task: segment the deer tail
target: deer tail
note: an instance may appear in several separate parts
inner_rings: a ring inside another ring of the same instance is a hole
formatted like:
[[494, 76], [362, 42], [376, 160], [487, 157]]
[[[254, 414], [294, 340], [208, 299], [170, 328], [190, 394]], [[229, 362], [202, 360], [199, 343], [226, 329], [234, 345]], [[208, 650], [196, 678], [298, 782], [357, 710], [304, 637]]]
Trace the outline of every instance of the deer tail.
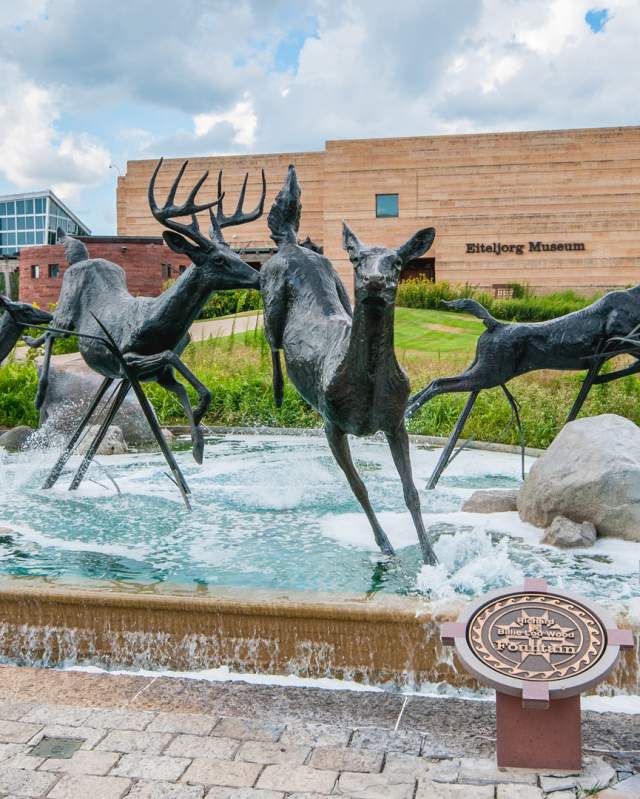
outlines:
[[492, 331], [504, 324], [492, 316], [487, 309], [474, 299], [461, 299], [450, 301], [442, 301], [442, 304], [450, 308], [467, 312], [481, 319], [489, 331]]
[[297, 243], [297, 233], [299, 228], [301, 211], [301, 194], [294, 165], [289, 165], [287, 177], [282, 188], [276, 197], [268, 216], [268, 223], [271, 233], [271, 238], [279, 245], [285, 242]]

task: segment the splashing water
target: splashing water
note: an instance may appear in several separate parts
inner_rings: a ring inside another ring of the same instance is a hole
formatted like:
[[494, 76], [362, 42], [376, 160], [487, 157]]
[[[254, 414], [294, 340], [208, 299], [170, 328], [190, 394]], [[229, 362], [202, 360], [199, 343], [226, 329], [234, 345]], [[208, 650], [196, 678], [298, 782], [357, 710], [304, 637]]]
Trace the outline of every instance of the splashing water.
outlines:
[[158, 454], [137, 453], [100, 459], [123, 492], [118, 496], [97, 462], [78, 492], [66, 491], [78, 461], [74, 459], [54, 490], [39, 489], [59, 453], [46, 451], [10, 455], [0, 451], [0, 529], [0, 574], [119, 580], [150, 584], [167, 581], [180, 584], [357, 592], [381, 590], [403, 594], [422, 593], [438, 599], [472, 595], [521, 581], [524, 576], [545, 576], [549, 582], [600, 600], [629, 602], [640, 596], [637, 566], [640, 559], [640, 544], [603, 538], [588, 550], [560, 550], [540, 545], [541, 531], [521, 522], [516, 513], [472, 514], [460, 512], [463, 501], [476, 488], [518, 486], [519, 456], [466, 450], [455, 460], [435, 491], [423, 490], [440, 450], [413, 445], [412, 454], [415, 482], [420, 489], [424, 520], [441, 562], [436, 568], [422, 566], [415, 533], [388, 448], [382, 441], [352, 440], [355, 461], [369, 489], [371, 500], [399, 556], [386, 562], [378, 556], [369, 525], [321, 436], [228, 435], [209, 438], [202, 467], [195, 464], [187, 450], [176, 454], [193, 492], [194, 513], [186, 512]]

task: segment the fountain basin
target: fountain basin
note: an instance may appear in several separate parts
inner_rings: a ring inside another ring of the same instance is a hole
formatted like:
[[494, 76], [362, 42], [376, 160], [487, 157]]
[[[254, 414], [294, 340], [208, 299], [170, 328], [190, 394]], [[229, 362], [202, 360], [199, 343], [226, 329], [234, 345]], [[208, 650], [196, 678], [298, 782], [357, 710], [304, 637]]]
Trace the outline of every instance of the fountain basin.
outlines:
[[[225, 665], [234, 671], [352, 679], [377, 685], [475, 687], [439, 642], [438, 624], [455, 618], [466, 600], [491, 589], [521, 583], [524, 576], [545, 576], [549, 582], [601, 602], [627, 627], [634, 622], [640, 595], [637, 573], [640, 544], [603, 539], [587, 550], [565, 551], [540, 544], [541, 532], [520, 522], [516, 513], [466, 514], [459, 508], [475, 488], [518, 486], [519, 455], [507, 452], [463, 451], [434, 492], [421, 491], [425, 523], [442, 565], [423, 568], [415, 534], [388, 449], [380, 440], [355, 440], [354, 456], [399, 556], [388, 563], [379, 558], [367, 523], [321, 437], [229, 434], [210, 438], [203, 467], [195, 465], [188, 450], [176, 453], [193, 490], [194, 514], [185, 512], [157, 454], [141, 453], [99, 459], [79, 492], [68, 492], [69, 473], [52, 492], [38, 488], [57, 454], [51, 451], [0, 456], [0, 651], [6, 661], [47, 665], [97, 664], [102, 666], [196, 671]], [[623, 659], [602, 690], [638, 694], [638, 648]], [[416, 483], [422, 488], [440, 452], [431, 445], [413, 444], [412, 455]]]

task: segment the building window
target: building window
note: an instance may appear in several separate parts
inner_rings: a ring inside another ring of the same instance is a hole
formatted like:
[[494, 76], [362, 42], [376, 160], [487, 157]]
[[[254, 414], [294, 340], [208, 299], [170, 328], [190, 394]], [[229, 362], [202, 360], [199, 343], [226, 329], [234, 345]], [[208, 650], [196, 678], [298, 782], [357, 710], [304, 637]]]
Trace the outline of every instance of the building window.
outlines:
[[391, 217], [399, 217], [399, 194], [376, 194], [376, 217], [380, 218]]
[[35, 279], [39, 279], [40, 275], [40, 269], [39, 265], [31, 265], [30, 272], [31, 270], [31, 278], [35, 280]]
[[512, 299], [514, 295], [514, 288], [513, 284], [493, 284], [494, 297], [498, 299]]
[[48, 274], [49, 278], [58, 278], [60, 273], [59, 264], [48, 264]]

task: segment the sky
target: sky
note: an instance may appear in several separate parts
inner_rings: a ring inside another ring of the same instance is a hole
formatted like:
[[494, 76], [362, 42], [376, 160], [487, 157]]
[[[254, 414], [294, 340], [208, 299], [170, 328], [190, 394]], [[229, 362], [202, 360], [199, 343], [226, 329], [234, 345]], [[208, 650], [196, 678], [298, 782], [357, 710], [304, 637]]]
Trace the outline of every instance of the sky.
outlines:
[[117, 173], [125, 173], [127, 160], [155, 157], [318, 150], [327, 139], [377, 137], [640, 124], [640, 1], [609, 0], [602, 6], [591, 0], [261, 0], [25, 0], [1, 0], [0, 193], [53, 188], [97, 235], [116, 233], [115, 190]]

